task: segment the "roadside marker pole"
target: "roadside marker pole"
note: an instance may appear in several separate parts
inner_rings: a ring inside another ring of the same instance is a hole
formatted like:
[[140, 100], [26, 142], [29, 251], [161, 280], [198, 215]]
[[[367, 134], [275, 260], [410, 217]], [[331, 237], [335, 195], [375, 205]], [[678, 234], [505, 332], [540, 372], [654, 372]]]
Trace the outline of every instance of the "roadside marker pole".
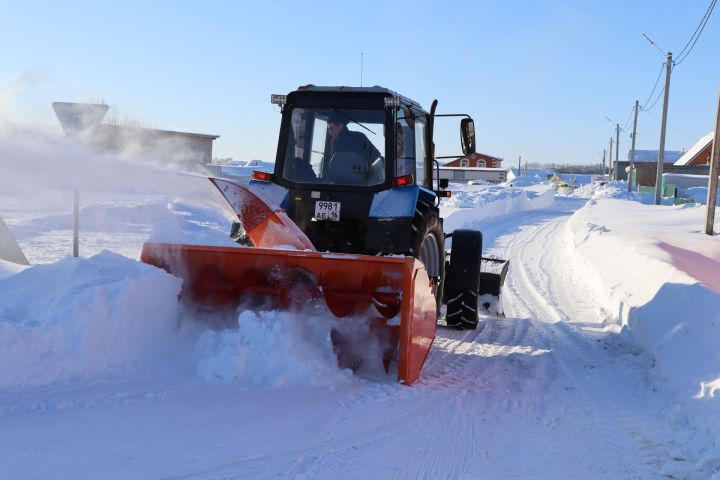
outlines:
[[73, 257], [79, 257], [79, 192], [78, 188], [74, 188], [74, 207], [73, 211], [74, 215], [73, 241]]
[[613, 169], [612, 168], [613, 176], [614, 180], [618, 180], [619, 176], [618, 172], [619, 152], [619, 139], [620, 129], [619, 124], [620, 123], [616, 124], [616, 150], [615, 163]]

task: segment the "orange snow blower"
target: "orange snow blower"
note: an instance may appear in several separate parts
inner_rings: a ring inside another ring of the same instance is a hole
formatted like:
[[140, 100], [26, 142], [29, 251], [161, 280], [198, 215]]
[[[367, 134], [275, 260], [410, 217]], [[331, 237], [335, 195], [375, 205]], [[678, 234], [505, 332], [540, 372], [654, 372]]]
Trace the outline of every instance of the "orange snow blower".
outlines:
[[[439, 207], [440, 199], [451, 196], [436, 160], [450, 157], [435, 157], [433, 135], [435, 117], [459, 117], [463, 156], [475, 153], [474, 121], [466, 114], [435, 114], [436, 100], [428, 113], [415, 101], [382, 87], [323, 87], [307, 85], [285, 95], [273, 95], [270, 100], [281, 108], [282, 118], [273, 173], [255, 171], [248, 183], [219, 179], [210, 179], [231, 205], [239, 220], [233, 226], [230, 237], [243, 246], [233, 247], [145, 244], [141, 260], [166, 269], [184, 280], [182, 299], [219, 310], [270, 301], [275, 307], [307, 312], [307, 306], [323, 302], [335, 317], [331, 339], [340, 365], [354, 368], [369, 358], [381, 359], [387, 371], [396, 364], [398, 380], [408, 385], [416, 381], [435, 337], [436, 322], [442, 303], [447, 305], [444, 322], [447, 327], [474, 329], [481, 325], [482, 313], [502, 312], [500, 297], [508, 262], [499, 260], [497, 272], [483, 267], [495, 264], [482, 256], [482, 233], [476, 230], [453, 230], [451, 249], [446, 257], [443, 223]], [[347, 333], [344, 327], [366, 321], [365, 337]]]
[[[422, 263], [411, 257], [389, 257], [326, 253], [317, 252], [308, 239], [287, 216], [284, 211], [242, 185], [219, 179], [211, 179], [233, 207], [255, 247], [228, 247], [149, 243], [144, 244], [141, 261], [164, 269], [184, 280], [181, 296], [184, 301], [210, 307], [219, 311], [230, 306], [233, 311], [240, 303], [255, 299], [271, 300], [272, 305], [301, 313], [309, 300], [324, 300], [329, 311], [340, 320], [354, 321], [361, 316], [377, 341], [374, 353], [379, 354], [387, 370], [391, 362], [397, 360], [397, 380], [408, 385], [417, 380], [435, 335], [436, 307], [430, 280]], [[353, 338], [334, 332], [332, 339], [341, 367], [353, 366], [368, 353], [363, 345], [353, 345]]]

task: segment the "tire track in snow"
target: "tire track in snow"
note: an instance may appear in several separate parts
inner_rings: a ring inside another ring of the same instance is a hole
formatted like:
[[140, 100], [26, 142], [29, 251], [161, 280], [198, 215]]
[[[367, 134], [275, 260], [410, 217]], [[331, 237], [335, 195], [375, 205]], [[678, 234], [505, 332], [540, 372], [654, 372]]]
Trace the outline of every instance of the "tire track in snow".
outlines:
[[[470, 476], [472, 455], [479, 442], [490, 441], [482, 432], [481, 423], [468, 418], [468, 412], [473, 412], [482, 401], [477, 394], [478, 390], [492, 387], [478, 380], [477, 371], [482, 369], [487, 359], [522, 337], [526, 329], [524, 324], [505, 323], [503, 319], [489, 318], [484, 329], [479, 331], [440, 329], [421, 381], [411, 388], [390, 384], [368, 383], [337, 403], [338, 409], [328, 412], [335, 417], [333, 425], [344, 433], [319, 439], [311, 444], [280, 453], [276, 452], [220, 466], [214, 469], [179, 478], [246, 478], [252, 475], [267, 479], [274, 470], [282, 478], [426, 478], [462, 478]], [[397, 449], [377, 450], [376, 444], [410, 445], [411, 438], [415, 449], [428, 453], [395, 469], [391, 466], [400, 460]], [[362, 409], [381, 411], [382, 421], [373, 426], [352, 424], [352, 416]], [[374, 461], [363, 462], [363, 468], [348, 468], [348, 458], [371, 455]], [[406, 464], [415, 464], [410, 470]], [[485, 355], [476, 355], [479, 350]]]
[[[566, 218], [558, 218], [539, 226], [526, 230], [524, 241], [512, 240], [508, 246], [514, 258], [518, 258], [509, 287], [512, 297], [510, 311], [530, 315], [536, 319], [537, 335], [557, 352], [562, 370], [569, 377], [581, 400], [592, 416], [592, 427], [601, 433], [603, 452], [609, 462], [622, 463], [620, 475], [659, 475], [667, 459], [671, 458], [667, 445], [658, 444], [654, 439], [663, 438], [671, 427], [659, 421], [654, 409], [648, 410], [648, 402], [652, 401], [649, 385], [643, 381], [646, 365], [642, 357], [633, 356], [633, 349], [616, 336], [585, 331], [581, 328], [589, 324], [602, 328], [604, 312], [595, 300], [591, 289], [580, 275], [572, 270], [571, 245], [566, 230]], [[617, 348], [612, 356], [607, 350], [608, 337]], [[618, 357], [620, 353], [633, 364], [621, 366]], [[678, 471], [677, 464], [671, 470]]]

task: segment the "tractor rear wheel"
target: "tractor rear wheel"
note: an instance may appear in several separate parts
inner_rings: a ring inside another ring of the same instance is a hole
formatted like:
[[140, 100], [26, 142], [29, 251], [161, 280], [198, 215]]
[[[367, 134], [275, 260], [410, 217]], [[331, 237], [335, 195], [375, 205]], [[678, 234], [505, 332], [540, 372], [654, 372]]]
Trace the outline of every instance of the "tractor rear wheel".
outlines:
[[478, 304], [478, 294], [481, 269], [482, 235], [480, 231], [466, 230], [458, 230], [453, 233], [448, 277], [446, 281], [445, 301], [447, 305], [446, 314], [446, 322], [449, 327], [468, 329], [476, 329], [479, 323]]
[[413, 256], [418, 259], [425, 265], [428, 276], [435, 279], [435, 295], [438, 315], [440, 312], [445, 274], [444, 232], [443, 233], [442, 224], [438, 215], [435, 211], [426, 206], [422, 207], [418, 205], [418, 208], [413, 225], [415, 235], [413, 241]]
[[456, 292], [453, 298], [447, 299], [446, 322], [449, 327], [464, 329], [477, 329], [479, 321], [477, 298], [477, 293], [470, 290]]

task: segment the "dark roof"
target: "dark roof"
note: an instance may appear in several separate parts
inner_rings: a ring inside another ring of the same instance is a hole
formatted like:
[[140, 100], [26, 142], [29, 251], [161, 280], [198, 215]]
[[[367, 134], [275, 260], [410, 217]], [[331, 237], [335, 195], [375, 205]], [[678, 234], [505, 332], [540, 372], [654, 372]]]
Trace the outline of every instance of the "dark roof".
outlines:
[[383, 94], [400, 98], [402, 102], [413, 105], [422, 110], [422, 106], [417, 102], [394, 91], [381, 86], [365, 87], [335, 86], [317, 86], [310, 84], [298, 87], [296, 91], [303, 91], [325, 93], [333, 92], [334, 93], [366, 93]]

